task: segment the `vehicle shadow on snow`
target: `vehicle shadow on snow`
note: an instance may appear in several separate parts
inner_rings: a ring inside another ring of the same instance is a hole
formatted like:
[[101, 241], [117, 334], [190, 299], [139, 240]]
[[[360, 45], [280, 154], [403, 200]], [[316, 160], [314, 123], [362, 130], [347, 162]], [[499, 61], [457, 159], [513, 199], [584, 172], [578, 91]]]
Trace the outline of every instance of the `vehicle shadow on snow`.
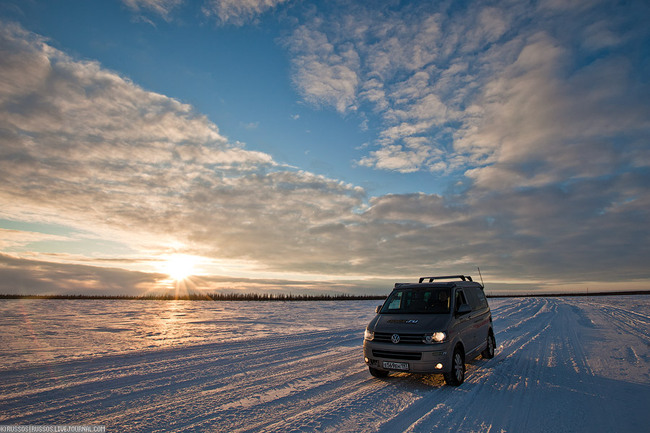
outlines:
[[[412, 402], [398, 413], [384, 423], [377, 431], [388, 433], [411, 430], [415, 425], [420, 425], [426, 431], [430, 431], [434, 427], [439, 427], [439, 421], [450, 413], [457, 405], [452, 401], [457, 400], [462, 401], [474, 393], [473, 388], [474, 384], [469, 382], [472, 376], [492, 361], [479, 358], [467, 363], [466, 381], [458, 387], [447, 386], [442, 374], [422, 374], [392, 373], [386, 378], [381, 379], [375, 378], [370, 379], [386, 383], [392, 395], [400, 395], [407, 396]], [[450, 423], [450, 429], [441, 431], [455, 431]], [[432, 424], [429, 418], [436, 418]], [[468, 401], [463, 412], [468, 408]]]
[[376, 380], [392, 384], [409, 391], [428, 391], [435, 388], [435, 389], [447, 386], [446, 385], [443, 376], [440, 374], [424, 374], [408, 373], [392, 372], [387, 378], [372, 378], [372, 380]]
[[[425, 374], [400, 372], [392, 371], [388, 377], [384, 378], [371, 378], [371, 380], [393, 383], [400, 386], [414, 390], [428, 390], [442, 388], [448, 388], [452, 389], [457, 388], [446, 385], [443, 374]], [[481, 356], [466, 363], [466, 374], [465, 381], [469, 380], [475, 372], [488, 366], [492, 360], [483, 358]], [[459, 387], [465, 387], [469, 382], [465, 382]]]

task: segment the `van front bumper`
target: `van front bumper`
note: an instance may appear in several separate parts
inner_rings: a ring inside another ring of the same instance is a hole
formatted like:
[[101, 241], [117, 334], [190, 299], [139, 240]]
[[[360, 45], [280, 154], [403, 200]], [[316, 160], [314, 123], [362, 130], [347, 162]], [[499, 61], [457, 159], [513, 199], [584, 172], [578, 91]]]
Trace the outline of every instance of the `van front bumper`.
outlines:
[[397, 345], [389, 343], [381, 343], [369, 341], [364, 341], [364, 358], [366, 363], [370, 367], [380, 370], [409, 372], [412, 373], [447, 373], [451, 371], [451, 358], [448, 348], [448, 344], [443, 343], [434, 345]]

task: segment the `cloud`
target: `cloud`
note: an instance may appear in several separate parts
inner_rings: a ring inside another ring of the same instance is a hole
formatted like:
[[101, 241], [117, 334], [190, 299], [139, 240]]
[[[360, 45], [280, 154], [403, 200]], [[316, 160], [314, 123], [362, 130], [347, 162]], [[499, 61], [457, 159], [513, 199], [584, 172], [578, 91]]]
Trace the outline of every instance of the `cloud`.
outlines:
[[359, 83], [358, 74], [359, 63], [358, 56], [351, 45], [344, 44], [336, 48], [325, 33], [317, 28], [319, 22], [315, 22], [313, 26], [303, 25], [296, 29], [292, 38], [288, 43], [289, 50], [293, 53], [294, 82], [300, 92], [307, 101], [316, 105], [331, 106], [341, 113], [356, 109], [355, 103], [357, 88]]
[[[6, 204], [0, 214], [18, 220], [38, 215], [41, 220], [78, 227], [100, 236], [106, 236], [140, 251], [161, 252], [171, 243], [180, 242], [199, 252], [226, 258], [244, 258], [284, 270], [292, 263], [304, 260], [304, 248], [311, 241], [301, 236], [311, 228], [335, 221], [362, 205], [364, 191], [360, 188], [303, 171], [283, 171], [268, 154], [253, 151], [228, 143], [214, 124], [187, 105], [165, 96], [144, 90], [126, 79], [94, 62], [77, 61], [54, 49], [42, 39], [15, 26], [3, 26], [0, 42], [5, 55], [0, 62], [0, 72], [4, 85], [0, 86], [0, 125], [3, 133], [0, 137], [0, 198]], [[335, 254], [334, 244], [329, 244], [322, 254], [328, 258]], [[317, 249], [310, 260], [324, 260]]]
[[261, 293], [268, 292], [301, 294], [326, 293], [365, 294], [391, 286], [394, 281], [379, 278], [353, 279], [343, 279], [339, 278], [307, 280], [303, 279], [259, 278], [236, 277], [225, 275], [194, 276], [182, 287], [169, 289], [168, 275], [157, 273], [144, 272], [84, 264], [69, 264], [43, 260], [26, 259], [0, 253], [0, 294], [81, 295], [119, 295], [140, 296], [144, 295], [200, 293]]
[[575, 178], [599, 177], [612, 174], [622, 169], [627, 170], [639, 161], [639, 151], [648, 144], [642, 144], [643, 136], [650, 126], [648, 119], [647, 91], [637, 92], [644, 85], [634, 82], [632, 67], [624, 58], [603, 59], [573, 71], [566, 51], [557, 45], [552, 38], [542, 33], [530, 38], [515, 62], [506, 68], [487, 85], [481, 101], [482, 111], [481, 120], [459, 134], [455, 144], [457, 150], [471, 155], [476, 160], [484, 159], [488, 164], [468, 171], [468, 176], [475, 180], [478, 186], [499, 189], [516, 187], [539, 186], [566, 181]]
[[423, 162], [428, 159], [429, 149], [425, 146], [419, 146], [406, 150], [404, 146], [396, 145], [388, 145], [377, 151], [372, 151], [369, 156], [363, 158], [359, 161], [359, 165], [369, 167], [373, 167], [381, 169], [398, 171], [404, 173], [415, 172], [419, 170]]
[[[325, 8], [312, 14], [310, 21], [297, 27], [287, 43], [293, 56], [294, 80], [304, 100], [317, 106], [333, 108], [342, 114], [379, 115], [382, 125], [373, 144], [359, 161], [359, 165], [406, 173], [423, 170], [467, 170], [473, 180], [479, 172], [500, 171], [503, 167], [482, 170], [496, 161], [497, 155], [514, 154], [513, 146], [534, 160], [542, 147], [550, 154], [568, 150], [567, 159], [596, 147], [633, 147], [639, 131], [647, 128], [648, 105], [641, 100], [649, 92], [638, 71], [647, 69], [635, 49], [648, 35], [640, 30], [644, 8], [635, 2], [628, 13], [620, 8], [612, 8], [605, 2], [542, 2], [537, 6], [523, 2], [503, 2], [487, 5], [477, 2], [462, 6], [406, 4], [399, 8], [368, 6], [352, 2], [340, 2], [338, 8]], [[415, 149], [409, 144], [414, 139], [428, 143]], [[607, 137], [594, 145], [594, 136]]]
[[64, 241], [69, 239], [63, 236], [33, 232], [29, 232], [18, 230], [0, 229], [0, 249], [4, 251], [18, 247], [24, 247], [36, 242], [51, 241]]
[[[271, 156], [228, 141], [215, 124], [185, 103], [147, 90], [94, 62], [77, 60], [52, 47], [46, 40], [15, 25], [2, 25], [0, 43], [0, 218], [68, 225], [96, 239], [108, 239], [129, 248], [142, 262], [176, 249], [225, 263], [243, 261], [255, 275], [228, 275], [228, 269], [204, 277], [205, 288], [260, 287], [265, 283], [293, 285], [302, 278], [269, 278], [261, 275], [304, 275], [305, 287], [352, 287], [362, 290], [407, 276], [471, 272], [478, 264], [489, 279], [529, 281], [533, 284], [647, 280], [649, 234], [645, 228], [650, 217], [647, 85], [634, 60], [618, 54], [575, 64], [573, 53], [550, 32], [525, 33], [500, 44], [508, 14], [496, 20], [493, 11], [482, 16], [480, 8], [470, 15], [485, 24], [477, 37], [489, 45], [478, 60], [456, 59], [442, 67], [426, 63], [471, 45], [439, 40], [435, 56], [415, 50], [400, 54], [420, 63], [399, 65], [392, 56], [376, 57], [370, 70], [364, 62], [364, 50], [396, 49], [408, 35], [395, 16], [372, 30], [375, 43], [354, 39], [346, 45], [329, 36], [318, 59], [330, 59], [355, 71], [359, 81], [349, 95], [313, 100], [349, 115], [355, 110], [376, 110], [384, 121], [376, 146], [359, 164], [404, 172], [459, 169], [467, 174], [462, 187], [443, 195], [418, 193], [367, 197], [363, 188], [323, 176], [278, 165]], [[109, 268], [110, 254], [84, 264], [27, 254], [30, 241], [55, 240], [44, 235], [0, 231], [2, 246], [15, 252], [1, 257], [2, 287], [44, 292], [76, 289], [144, 292], [157, 283], [162, 275]], [[441, 18], [411, 14], [432, 31], [419, 37], [435, 42], [440, 33], [460, 37], [462, 31], [449, 32]], [[325, 24], [316, 30], [308, 28], [294, 55], [301, 57], [303, 45], [330, 31]], [[468, 71], [474, 70], [480, 85], [473, 88]], [[446, 86], [466, 82], [457, 95]], [[360, 17], [358, 31], [363, 34], [368, 19]]]
[[260, 15], [288, 1], [289, 0], [207, 0], [203, 8], [204, 13], [209, 16], [216, 16], [221, 24], [232, 24], [237, 26], [241, 26], [256, 19]]
[[36, 192], [37, 201], [43, 204], [89, 190], [122, 191], [137, 190], [142, 186], [151, 187], [162, 180], [164, 185], [172, 183], [176, 188], [189, 187], [193, 180], [214, 170], [243, 170], [275, 165], [269, 155], [251, 151], [227, 143], [214, 124], [185, 104], [156, 93], [145, 91], [119, 75], [101, 68], [98, 63], [75, 61], [50, 47], [42, 40], [15, 27], [5, 25], [2, 35], [2, 47], [7, 54], [0, 62], [5, 85], [0, 87], [0, 101], [3, 114], [1, 121], [3, 127], [2, 150], [3, 180], [13, 187], [16, 195], [26, 191], [31, 183], [50, 184], [58, 195], [47, 195], [48, 191]]
[[[317, 106], [331, 107], [344, 114], [369, 108], [383, 119], [384, 126], [375, 144], [380, 147], [361, 160], [361, 165], [404, 172], [419, 170], [438, 163], [438, 158], [430, 159], [425, 155], [439, 155], [433, 140], [429, 140], [429, 151], [414, 151], [405, 141], [430, 137], [449, 123], [460, 120], [460, 107], [473, 91], [468, 74], [469, 61], [462, 52], [483, 49], [503, 34], [507, 26], [505, 16], [494, 9], [478, 8], [479, 12], [463, 13], [463, 23], [457, 15], [451, 20], [441, 12], [431, 10], [430, 5], [421, 8], [411, 5], [389, 14], [380, 8], [365, 7], [359, 4], [349, 5], [339, 8], [336, 13], [316, 15], [311, 21], [298, 27], [287, 42], [293, 56], [294, 82], [305, 100]], [[400, 159], [409, 163], [395, 163]], [[462, 35], [467, 41], [458, 41]]]
[[241, 126], [246, 129], [253, 130], [258, 128], [260, 123], [259, 121], [255, 121], [253, 122], [247, 122], [249, 123], [240, 122], [240, 126]]
[[171, 18], [172, 12], [185, 2], [182, 0], [122, 0], [125, 5], [134, 12], [139, 13], [143, 11], [154, 13], [160, 16], [168, 22]]
[[[456, 7], [408, 4], [400, 8], [366, 7], [357, 3], [343, 2], [347, 7], [323, 9], [295, 30], [289, 43], [296, 71], [294, 77], [305, 101], [343, 113], [380, 116], [381, 128], [358, 165], [408, 174], [423, 170], [465, 173], [464, 192], [443, 201], [431, 195], [377, 197], [356, 230], [377, 242], [375, 250], [364, 250], [355, 263], [406, 267], [404, 249], [411, 253], [410, 269], [425, 269], [425, 262], [454, 267], [466, 263], [489, 263], [504, 272], [529, 272], [542, 280], [545, 273], [558, 272], [565, 276], [587, 274], [605, 279], [612, 264], [638, 278], [646, 278], [637, 257], [647, 257], [647, 234], [640, 235], [634, 223], [627, 225], [626, 218], [636, 221], [647, 213], [639, 208], [649, 197], [643, 186], [647, 173], [650, 109], [647, 65], [637, 47], [649, 38], [640, 18], [648, 12], [636, 1], [629, 13], [601, 2], [543, 2], [537, 6], [523, 2], [499, 2], [490, 6], [478, 2]], [[305, 74], [307, 58], [317, 62], [321, 76], [329, 76], [326, 70], [346, 63], [356, 76], [347, 92], [315, 86], [316, 75]], [[426, 223], [413, 216], [430, 202], [462, 212], [442, 224]], [[411, 216], [398, 217], [397, 207], [410, 205]], [[349, 64], [334, 55], [339, 51], [351, 52]], [[390, 209], [389, 217], [377, 218], [377, 209]], [[624, 246], [633, 243], [633, 255]], [[355, 239], [348, 231], [346, 239]]]
[[[253, 22], [261, 15], [271, 10], [288, 1], [289, 0], [204, 0], [202, 7], [202, 13], [208, 17], [216, 17], [219, 24], [224, 25], [229, 24], [237, 26], [242, 26], [248, 23]], [[185, 0], [121, 0], [132, 12], [140, 15], [140, 19], [149, 21], [144, 14], [154, 14], [161, 17], [166, 21], [170, 21], [174, 18], [174, 14], [185, 4], [190, 3]]]
[[30, 294], [98, 294], [139, 295], [156, 288], [160, 280], [165, 279], [166, 275], [133, 271], [123, 269], [42, 261], [26, 259], [6, 254], [0, 253], [0, 289], [5, 293]]

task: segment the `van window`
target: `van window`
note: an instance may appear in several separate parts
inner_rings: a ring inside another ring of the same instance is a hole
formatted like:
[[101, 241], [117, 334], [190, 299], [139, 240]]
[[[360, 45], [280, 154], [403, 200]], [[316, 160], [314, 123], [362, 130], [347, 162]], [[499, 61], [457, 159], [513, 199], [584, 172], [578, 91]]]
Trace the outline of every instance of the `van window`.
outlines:
[[465, 288], [465, 293], [470, 305], [473, 311], [479, 310], [483, 309], [487, 307], [487, 302], [485, 296], [483, 292], [480, 288], [476, 287]]
[[481, 308], [488, 308], [488, 303], [483, 290], [479, 288], [476, 288], [475, 290], [478, 298], [479, 300], [479, 304]]
[[475, 292], [472, 288], [466, 288], [465, 291], [467, 300], [468, 300], [471, 307], [473, 311], [480, 309], [479, 302], [479, 301]]
[[450, 290], [447, 288], [429, 288], [427, 289], [405, 289], [393, 291], [385, 303], [380, 313], [385, 314], [407, 314], [411, 313], [422, 314], [445, 314], [450, 312]]
[[455, 305], [455, 311], [457, 311], [460, 306], [464, 304], [468, 304], [468, 303], [462, 290], [457, 290], [456, 294]]

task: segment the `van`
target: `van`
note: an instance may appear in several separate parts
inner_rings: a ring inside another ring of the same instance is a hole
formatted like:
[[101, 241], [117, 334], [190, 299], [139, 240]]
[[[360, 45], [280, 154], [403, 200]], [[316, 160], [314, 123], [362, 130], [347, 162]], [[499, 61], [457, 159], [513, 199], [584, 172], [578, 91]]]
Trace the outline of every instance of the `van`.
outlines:
[[383, 305], [376, 308], [377, 314], [365, 329], [363, 350], [365, 361], [369, 368], [370, 374], [376, 377], [387, 377], [390, 371], [427, 374], [436, 373], [443, 374], [447, 385], [456, 386], [462, 384], [465, 378], [465, 362], [471, 360], [480, 355], [485, 359], [493, 358], [496, 345], [492, 324], [491, 312], [481, 284], [474, 282], [470, 276], [455, 275], [449, 276], [421, 277], [418, 283], [397, 283]]

